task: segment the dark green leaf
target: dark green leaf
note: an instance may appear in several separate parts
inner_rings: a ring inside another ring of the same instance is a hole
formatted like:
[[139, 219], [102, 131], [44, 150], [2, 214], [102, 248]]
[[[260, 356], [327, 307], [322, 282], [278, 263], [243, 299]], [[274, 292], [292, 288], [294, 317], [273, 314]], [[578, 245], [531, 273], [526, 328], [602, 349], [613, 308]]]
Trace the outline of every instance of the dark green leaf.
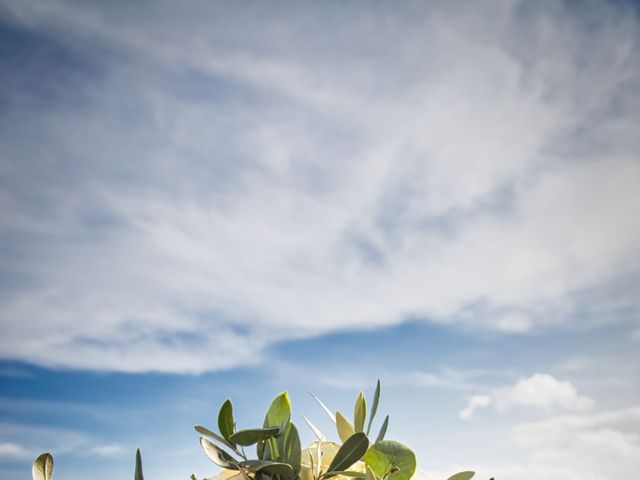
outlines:
[[357, 432], [347, 439], [337, 452], [328, 469], [329, 472], [340, 471], [345, 471], [364, 456], [367, 451], [369, 445], [369, 441], [366, 435], [362, 432]]
[[358, 397], [355, 404], [354, 409], [354, 429], [356, 432], [360, 432], [364, 431], [364, 426], [366, 415], [366, 400], [363, 393], [361, 392]]
[[372, 406], [367, 429], [367, 435], [369, 435], [373, 420], [377, 412], [379, 402], [380, 394], [380, 380], [378, 379], [376, 387], [374, 394]]
[[265, 440], [275, 436], [280, 432], [280, 428], [276, 427], [272, 427], [270, 428], [264, 428], [241, 430], [236, 432], [228, 438], [230, 442], [243, 446], [248, 446], [256, 443], [261, 440]]
[[384, 440], [384, 437], [386, 433], [388, 427], [389, 419], [389, 415], [387, 415], [384, 420], [376, 440], [376, 443]]
[[32, 467], [32, 474], [33, 480], [51, 480], [53, 467], [53, 456], [49, 453], [43, 453], [34, 460]]
[[291, 405], [287, 392], [283, 392], [275, 397], [270, 406], [266, 415], [263, 427], [280, 427], [285, 425], [289, 422], [291, 413]]
[[293, 480], [297, 475], [289, 464], [273, 462], [260, 468], [257, 472], [268, 476], [273, 478], [273, 477], [277, 476], [283, 480]]
[[200, 438], [200, 443], [205, 453], [209, 459], [219, 466], [224, 468], [236, 470], [238, 469], [237, 464], [238, 463], [233, 457], [223, 450], [218, 447], [207, 439], [203, 437]]
[[135, 466], [134, 480], [143, 480], [143, 476], [142, 463], [140, 449], [137, 449], [136, 453]]
[[234, 428], [233, 409], [231, 401], [228, 398], [223, 404], [220, 409], [218, 417], [218, 427], [221, 434], [224, 438], [228, 440], [230, 436], [234, 433]]
[[470, 480], [475, 474], [475, 472], [471, 471], [464, 471], [455, 474], [447, 479], [450, 480]]
[[[415, 454], [407, 447], [399, 442], [386, 440], [374, 443], [366, 453], [365, 458], [366, 463], [378, 477], [385, 477], [389, 480], [409, 480], [415, 472], [416, 466], [416, 461]], [[397, 470], [390, 473], [395, 467]]]

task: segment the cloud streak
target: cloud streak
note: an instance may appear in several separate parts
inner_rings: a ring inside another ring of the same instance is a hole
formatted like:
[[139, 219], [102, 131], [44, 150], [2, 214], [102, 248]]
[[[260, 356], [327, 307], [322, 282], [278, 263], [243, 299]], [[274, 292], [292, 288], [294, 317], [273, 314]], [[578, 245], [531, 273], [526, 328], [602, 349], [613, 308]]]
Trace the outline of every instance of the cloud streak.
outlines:
[[[360, 10], [283, 4], [272, 12], [257, 4], [242, 13], [235, 4], [198, 4], [188, 11], [173, 4], [149, 12], [133, 6], [125, 15], [105, 5], [3, 1], [3, 20], [34, 40], [29, 48], [46, 53], [15, 81], [29, 87], [26, 94], [10, 88], [3, 96], [1, 147], [3, 177], [0, 194], [3, 269], [0, 356], [48, 366], [121, 371], [200, 372], [258, 363], [265, 348], [275, 342], [354, 328], [374, 328], [416, 318], [474, 328], [523, 333], [560, 326], [637, 322], [640, 226], [638, 139], [639, 30], [635, 17], [606, 4], [592, 4], [579, 14], [552, 2], [532, 6], [490, 1], [461, 12], [446, 3]], [[32, 73], [47, 71], [45, 93], [35, 87]]]

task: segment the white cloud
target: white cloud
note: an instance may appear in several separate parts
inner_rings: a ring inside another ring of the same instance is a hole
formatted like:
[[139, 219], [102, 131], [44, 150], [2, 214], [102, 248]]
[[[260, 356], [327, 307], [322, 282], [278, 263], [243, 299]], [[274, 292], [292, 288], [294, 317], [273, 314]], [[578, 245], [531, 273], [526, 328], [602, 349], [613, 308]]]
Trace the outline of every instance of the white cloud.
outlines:
[[595, 404], [591, 398], [579, 395], [575, 387], [569, 381], [561, 381], [548, 374], [536, 373], [530, 377], [518, 380], [514, 385], [502, 387], [493, 391], [490, 396], [478, 395], [471, 397], [466, 408], [458, 413], [461, 419], [470, 419], [477, 410], [488, 406], [492, 404], [497, 411], [502, 412], [509, 410], [515, 407], [526, 407], [548, 411], [554, 408], [560, 408], [566, 410], [586, 410]]
[[54, 38], [78, 64], [77, 76], [50, 66], [46, 76], [55, 95], [25, 103], [25, 85], [9, 93], [1, 137], [3, 178], [0, 193], [3, 273], [0, 356], [51, 366], [129, 371], [200, 372], [260, 361], [263, 348], [273, 342], [345, 329], [392, 325], [410, 317], [504, 331], [524, 332], [571, 322], [591, 323], [630, 322], [638, 308], [640, 217], [636, 82], [640, 81], [637, 21], [621, 9], [595, 4], [577, 13], [553, 3], [539, 4], [525, 16], [516, 2], [475, 4], [462, 11], [446, 3], [401, 9], [384, 5], [366, 12], [325, 6], [288, 8], [286, 18], [273, 7], [170, 6], [151, 12], [131, 8], [126, 15], [105, 5], [6, 1], [3, 8], [7, 20]]
[[0, 458], [22, 458], [30, 456], [28, 450], [21, 445], [17, 443], [11, 442], [0, 442]]
[[97, 445], [91, 448], [90, 453], [103, 457], [109, 458], [114, 457], [120, 456], [124, 451], [123, 446], [118, 444], [106, 444], [104, 445]]

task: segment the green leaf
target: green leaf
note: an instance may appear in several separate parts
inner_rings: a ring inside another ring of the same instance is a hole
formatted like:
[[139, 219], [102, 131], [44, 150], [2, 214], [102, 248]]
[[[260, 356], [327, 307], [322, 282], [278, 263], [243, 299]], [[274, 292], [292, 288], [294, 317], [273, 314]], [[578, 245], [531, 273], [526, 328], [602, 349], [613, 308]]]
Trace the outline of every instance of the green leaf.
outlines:
[[447, 479], [450, 480], [470, 480], [475, 474], [475, 472], [471, 471], [464, 471], [455, 474]]
[[340, 438], [342, 442], [346, 442], [346, 440], [352, 436], [355, 432], [354, 427], [350, 423], [340, 412], [336, 412], [336, 424], [338, 433]]
[[369, 446], [369, 441], [366, 435], [362, 432], [357, 432], [347, 439], [337, 452], [328, 469], [327, 472], [345, 471], [364, 456]]
[[290, 464], [276, 462], [272, 462], [256, 471], [270, 477], [274, 477], [277, 476], [283, 480], [292, 480], [297, 476]]
[[378, 480], [375, 474], [371, 468], [367, 465], [366, 468], [365, 476], [365, 480]]
[[230, 455], [207, 439], [203, 437], [200, 438], [200, 443], [207, 457], [216, 464], [221, 467], [234, 470], [238, 470], [237, 464], [238, 462]]
[[330, 471], [325, 474], [326, 478], [333, 476], [339, 475], [348, 477], [364, 479], [364, 475], [366, 475], [361, 472], [351, 471]]
[[218, 417], [218, 427], [221, 434], [224, 438], [228, 440], [230, 436], [234, 433], [234, 428], [233, 409], [231, 401], [228, 398], [222, 405], [219, 412]]
[[295, 473], [298, 474], [301, 469], [301, 444], [299, 434], [296, 427], [293, 423], [290, 422], [282, 437], [281, 459], [285, 463], [290, 465]]
[[142, 463], [140, 450], [139, 447], [136, 451], [135, 467], [134, 480], [144, 480], [143, 477]]
[[52, 476], [53, 466], [53, 458], [50, 453], [46, 452], [38, 456], [34, 461], [32, 465], [32, 476], [33, 480], [50, 480]]
[[378, 379], [376, 387], [374, 394], [372, 406], [366, 433], [369, 435], [373, 420], [377, 412], [379, 402], [380, 394], [380, 380]]
[[285, 425], [289, 422], [291, 414], [291, 406], [288, 394], [287, 392], [282, 392], [274, 398], [267, 412], [263, 427], [280, 427]]
[[224, 438], [208, 429], [205, 427], [199, 425], [195, 425], [194, 428], [197, 432], [201, 434], [212, 438], [224, 444], [233, 449], [233, 445], [228, 441]]
[[384, 437], [386, 433], [388, 427], [389, 419], [389, 415], [387, 415], [384, 420], [376, 440], [376, 443], [384, 440]]
[[[370, 447], [365, 456], [365, 462], [378, 477], [385, 477], [389, 480], [409, 480], [415, 472], [416, 466], [416, 458], [414, 453], [407, 447], [399, 442], [387, 440], [377, 442]], [[394, 466], [399, 469], [392, 473], [388, 473]]]
[[364, 426], [366, 415], [366, 400], [362, 391], [357, 398], [354, 409], [354, 428], [356, 432], [361, 432], [364, 430]]
[[270, 428], [262, 428], [241, 430], [236, 432], [229, 437], [230, 442], [243, 446], [248, 446], [256, 443], [261, 440], [265, 440], [275, 436], [280, 432], [280, 427], [272, 427]]

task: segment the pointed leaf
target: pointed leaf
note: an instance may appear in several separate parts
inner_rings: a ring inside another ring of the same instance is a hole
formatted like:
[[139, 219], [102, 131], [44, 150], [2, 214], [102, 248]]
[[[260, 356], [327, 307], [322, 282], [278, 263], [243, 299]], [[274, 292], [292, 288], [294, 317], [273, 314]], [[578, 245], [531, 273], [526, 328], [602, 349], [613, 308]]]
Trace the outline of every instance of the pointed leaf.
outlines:
[[475, 474], [475, 472], [471, 471], [464, 471], [455, 474], [447, 479], [450, 480], [470, 480]]
[[[399, 442], [386, 440], [374, 443], [366, 453], [365, 458], [365, 462], [378, 477], [385, 477], [389, 480], [410, 480], [416, 469], [416, 461], [415, 454], [407, 447]], [[393, 468], [397, 468], [397, 470], [389, 473]]]
[[340, 412], [336, 412], [336, 424], [338, 433], [340, 438], [343, 443], [355, 433], [355, 429], [350, 423]]
[[377, 412], [379, 402], [380, 394], [380, 380], [378, 379], [375, 390], [373, 400], [370, 416], [366, 433], [369, 435], [373, 420]]
[[226, 439], [215, 433], [205, 427], [199, 425], [195, 425], [194, 428], [197, 432], [201, 434], [212, 438], [231, 448], [233, 447], [230, 442], [226, 440]]
[[274, 398], [267, 412], [263, 427], [278, 427], [283, 426], [289, 422], [291, 413], [291, 406], [288, 394], [287, 392], [282, 392]]
[[51, 454], [47, 452], [40, 455], [35, 459], [32, 465], [32, 476], [33, 480], [51, 480], [53, 467], [53, 458]]
[[218, 427], [221, 434], [224, 438], [228, 440], [230, 436], [234, 433], [234, 428], [233, 409], [231, 401], [228, 398], [222, 405], [219, 412], [218, 417]]
[[335, 417], [325, 404], [317, 397], [312, 393], [309, 393], [320, 406], [326, 414], [327, 414], [334, 424], [336, 424], [336, 419]]
[[256, 443], [261, 440], [265, 440], [276, 436], [280, 431], [280, 427], [272, 427], [270, 428], [247, 429], [238, 431], [229, 437], [230, 442], [243, 446], [248, 446]]
[[369, 441], [366, 435], [362, 431], [354, 434], [349, 438], [347, 439], [337, 452], [328, 469], [328, 472], [345, 471], [364, 456], [369, 446]]
[[320, 431], [308, 418], [303, 416], [303, 417], [306, 422], [318, 439], [320, 441], [326, 441], [326, 438]]
[[356, 432], [360, 432], [364, 431], [364, 426], [366, 415], [366, 400], [363, 393], [361, 392], [358, 397], [355, 404], [354, 411], [354, 428]]
[[143, 480], [143, 476], [142, 463], [140, 450], [139, 447], [136, 451], [135, 467], [134, 480]]
[[294, 424], [290, 423], [287, 428], [283, 437], [281, 457], [283, 462], [290, 465], [295, 473], [298, 474], [301, 469], [301, 444], [299, 434]]
[[234, 470], [238, 470], [237, 463], [238, 463], [233, 457], [223, 450], [218, 447], [207, 439], [203, 437], [200, 438], [200, 443], [205, 453], [209, 459], [219, 466], [225, 468]]
[[381, 441], [383, 440], [387, 430], [389, 421], [389, 415], [387, 415], [384, 420], [379, 433], [376, 440], [376, 443]]

